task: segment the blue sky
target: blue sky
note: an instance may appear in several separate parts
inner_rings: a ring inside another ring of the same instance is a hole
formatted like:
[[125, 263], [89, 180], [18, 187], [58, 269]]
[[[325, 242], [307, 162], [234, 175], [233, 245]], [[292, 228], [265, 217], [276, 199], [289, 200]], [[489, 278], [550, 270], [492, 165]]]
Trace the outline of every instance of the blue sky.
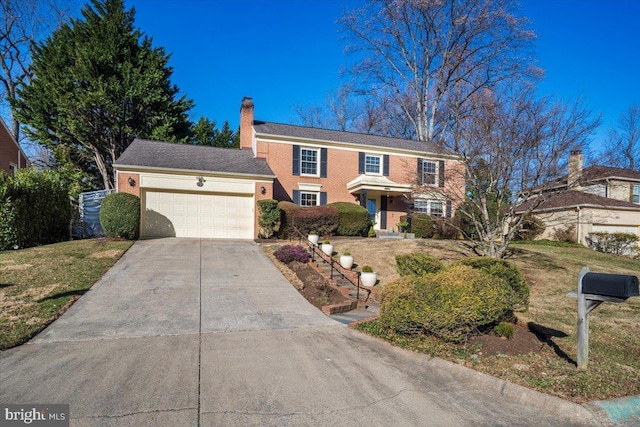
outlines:
[[[194, 120], [203, 115], [221, 123], [227, 119], [234, 128], [238, 126], [240, 101], [245, 96], [253, 97], [256, 107], [256, 119], [296, 124], [298, 118], [294, 110], [295, 105], [319, 104], [341, 84], [340, 71], [349, 61], [335, 21], [343, 9], [360, 5], [363, 0], [125, 0], [127, 6], [136, 8], [136, 25], [146, 34], [153, 37], [155, 46], [164, 46], [171, 55], [170, 65], [174, 68], [173, 82], [197, 104], [190, 114]], [[620, 113], [634, 103], [640, 104], [640, 0], [521, 0], [522, 14], [530, 18], [532, 28], [539, 37], [535, 45], [539, 65], [547, 71], [539, 89], [541, 94], [558, 96], [567, 100], [583, 99], [585, 105], [602, 115], [602, 125], [593, 138], [592, 148], [597, 150], [609, 127], [615, 124]]]

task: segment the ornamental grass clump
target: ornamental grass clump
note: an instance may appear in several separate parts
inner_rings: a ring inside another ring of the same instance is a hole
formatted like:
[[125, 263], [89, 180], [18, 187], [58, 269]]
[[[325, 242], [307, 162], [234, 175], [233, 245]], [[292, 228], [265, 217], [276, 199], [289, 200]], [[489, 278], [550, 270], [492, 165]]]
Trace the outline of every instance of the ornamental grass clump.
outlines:
[[422, 276], [407, 276], [386, 285], [383, 290], [380, 311], [380, 323], [398, 333], [407, 334], [429, 334], [449, 342], [462, 342], [482, 328], [496, 323], [506, 318], [511, 310], [510, 301], [510, 289], [505, 280], [468, 266], [458, 265], [436, 273]]
[[275, 252], [274, 250], [274, 256], [280, 261], [284, 263], [289, 263], [293, 261], [297, 261], [302, 263], [306, 263], [310, 260], [311, 256], [307, 250], [303, 246], [299, 245], [284, 245], [279, 247]]

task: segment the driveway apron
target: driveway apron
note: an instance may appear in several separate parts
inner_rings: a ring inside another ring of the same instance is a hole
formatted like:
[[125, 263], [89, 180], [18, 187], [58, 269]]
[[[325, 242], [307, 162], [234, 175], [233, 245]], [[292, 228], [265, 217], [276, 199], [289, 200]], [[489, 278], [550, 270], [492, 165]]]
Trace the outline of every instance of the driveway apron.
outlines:
[[252, 241], [173, 239], [137, 241], [109, 272], [67, 312], [28, 344], [0, 353], [0, 403], [69, 403], [72, 426], [180, 426], [391, 425], [470, 426], [597, 425], [582, 407], [519, 388], [427, 356], [406, 352], [342, 326], [307, 303]]

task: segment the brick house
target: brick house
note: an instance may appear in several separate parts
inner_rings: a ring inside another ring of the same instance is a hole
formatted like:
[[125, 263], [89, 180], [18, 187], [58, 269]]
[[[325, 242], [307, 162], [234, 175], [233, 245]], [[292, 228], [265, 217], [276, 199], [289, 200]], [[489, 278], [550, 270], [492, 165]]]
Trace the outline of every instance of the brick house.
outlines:
[[[168, 235], [202, 237], [258, 237], [256, 200], [271, 198], [290, 201], [303, 206], [321, 205], [336, 202], [348, 202], [362, 205], [370, 212], [376, 230], [396, 229], [401, 216], [412, 211], [447, 217], [453, 216], [464, 195], [464, 165], [460, 158], [434, 144], [363, 134], [305, 127], [254, 120], [254, 105], [250, 98], [244, 98], [240, 111], [240, 150], [221, 149], [136, 140], [114, 164], [118, 189], [140, 195], [142, 208], [142, 237]], [[225, 232], [239, 220], [241, 232]], [[241, 212], [245, 212], [240, 219], [231, 219]]]
[[20, 169], [28, 167], [29, 163], [28, 159], [11, 132], [1, 118], [0, 120], [0, 171], [12, 175], [16, 173]]
[[575, 237], [578, 242], [586, 245], [588, 235], [593, 232], [622, 232], [640, 235], [640, 171], [597, 165], [583, 168], [583, 154], [579, 151], [573, 151], [568, 162], [568, 174], [545, 186], [545, 191], [553, 193], [532, 212], [545, 223], [546, 228], [540, 238], [553, 238], [557, 230], [569, 227], [575, 230]]

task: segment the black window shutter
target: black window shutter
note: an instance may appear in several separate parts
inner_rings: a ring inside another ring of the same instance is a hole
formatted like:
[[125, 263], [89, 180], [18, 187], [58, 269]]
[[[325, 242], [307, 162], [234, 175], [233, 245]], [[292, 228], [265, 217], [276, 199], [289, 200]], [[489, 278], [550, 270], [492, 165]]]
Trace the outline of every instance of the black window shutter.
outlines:
[[327, 177], [327, 148], [321, 148], [320, 153], [320, 177], [325, 178]]
[[438, 175], [439, 181], [438, 186], [440, 187], [444, 187], [445, 178], [444, 165], [444, 161], [439, 161], [439, 171]]
[[298, 145], [293, 145], [293, 166], [292, 171], [293, 169], [293, 175], [300, 175], [300, 146]]
[[359, 156], [358, 173], [360, 174], [364, 174], [365, 172], [365, 153], [363, 152], [359, 152]]
[[320, 192], [320, 205], [326, 205], [327, 203], [327, 192]]
[[383, 176], [389, 176], [389, 155], [384, 155], [383, 158]]
[[360, 206], [365, 207], [366, 207], [367, 192], [366, 191], [362, 191], [359, 196], [360, 196]]
[[417, 177], [416, 181], [418, 185], [422, 185], [423, 183], [423, 160], [420, 158], [418, 158], [417, 161]]
[[451, 218], [452, 214], [452, 204], [451, 200], [447, 200], [446, 203], [446, 216], [447, 218]]
[[387, 196], [381, 196], [380, 201], [380, 228], [382, 229], [386, 229], [387, 227]]
[[300, 205], [300, 191], [298, 190], [294, 190], [292, 191], [293, 197], [293, 203]]

